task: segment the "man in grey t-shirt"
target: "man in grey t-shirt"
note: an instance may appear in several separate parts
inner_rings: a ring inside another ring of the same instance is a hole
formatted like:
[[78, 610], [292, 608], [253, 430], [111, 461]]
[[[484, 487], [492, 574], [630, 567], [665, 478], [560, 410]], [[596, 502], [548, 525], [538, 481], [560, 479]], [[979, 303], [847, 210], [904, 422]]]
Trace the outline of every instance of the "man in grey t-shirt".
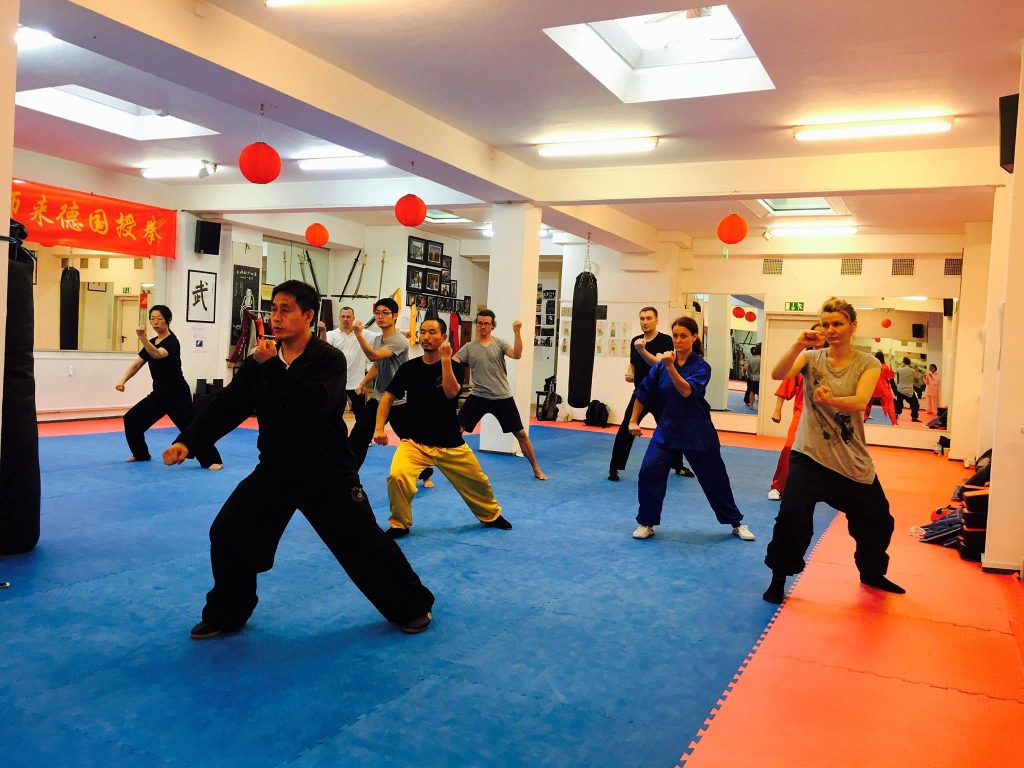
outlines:
[[895, 371], [895, 386], [896, 390], [895, 411], [898, 418], [902, 412], [905, 400], [910, 405], [912, 422], [919, 422], [919, 401], [914, 386], [916, 378], [916, 371], [911, 365], [909, 357], [904, 357], [900, 368]]
[[525, 430], [516, 404], [512, 396], [507, 376], [505, 357], [520, 359], [523, 351], [523, 343], [520, 335], [522, 323], [517, 320], [512, 323], [514, 341], [511, 347], [507, 342], [491, 335], [496, 323], [494, 312], [485, 308], [476, 315], [477, 339], [460, 348], [455, 360], [463, 363], [471, 372], [472, 384], [469, 396], [459, 412], [459, 423], [464, 431], [471, 432], [485, 414], [491, 413], [498, 421], [504, 433], [514, 434], [524, 455], [530, 463], [536, 478], [542, 480], [549, 479], [538, 464], [532, 444]]

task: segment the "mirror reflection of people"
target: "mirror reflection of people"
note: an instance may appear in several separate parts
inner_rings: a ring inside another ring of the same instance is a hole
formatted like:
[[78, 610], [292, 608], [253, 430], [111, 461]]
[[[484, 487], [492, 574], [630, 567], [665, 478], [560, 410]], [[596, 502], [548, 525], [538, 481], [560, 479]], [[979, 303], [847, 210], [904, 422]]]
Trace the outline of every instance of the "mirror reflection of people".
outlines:
[[934, 363], [929, 365], [928, 372], [924, 377], [925, 389], [926, 412], [934, 415], [938, 413], [939, 402], [941, 383], [941, 377], [938, 371], [937, 367]]
[[909, 404], [911, 412], [911, 422], [919, 422], [919, 400], [915, 389], [915, 385], [918, 374], [916, 370], [912, 365], [909, 357], [904, 357], [901, 365], [895, 372], [895, 411], [898, 418], [904, 409], [904, 403]]
[[898, 424], [898, 419], [894, 404], [894, 389], [893, 384], [895, 375], [890, 366], [886, 363], [884, 354], [879, 350], [874, 354], [881, 366], [879, 378], [865, 411], [864, 420], [870, 420], [873, 399], [878, 398], [884, 413], [894, 427]]
[[[181, 364], [180, 342], [170, 329], [172, 312], [166, 305], [155, 305], [149, 312], [150, 325], [157, 336], [147, 340], [145, 327], [138, 328], [136, 332], [142, 347], [136, 360], [131, 364], [115, 386], [116, 391], [124, 392], [126, 383], [145, 366], [149, 366], [153, 387], [152, 392], [128, 411], [124, 417], [125, 436], [132, 454], [128, 461], [150, 461], [151, 457], [145, 438], [145, 432], [164, 416], [168, 416], [179, 430], [183, 430], [193, 421], [194, 411], [191, 390], [183, 375]], [[211, 470], [219, 470], [223, 466], [221, 457], [213, 443], [196, 445], [193, 457], [198, 459], [201, 466]]]
[[270, 320], [275, 339], [262, 339], [232, 380], [164, 453], [164, 464], [180, 464], [191, 446], [207, 443], [233, 430], [255, 410], [259, 423], [259, 461], [252, 473], [240, 482], [220, 510], [210, 529], [210, 550], [214, 584], [207, 596], [201, 621], [192, 628], [190, 637], [199, 640], [242, 629], [257, 606], [257, 576], [272, 569], [278, 544], [295, 511], [300, 511], [361, 591], [386, 619], [412, 635], [429, 627], [434, 598], [410, 566], [401, 550], [380, 530], [359, 479], [342, 416], [347, 371], [343, 354], [312, 334], [311, 325], [320, 300], [314, 288], [297, 280], [289, 280], [274, 287]]
[[[805, 555], [813, 536], [813, 515], [816, 504], [822, 502], [845, 513], [850, 533], [857, 545], [854, 557], [863, 585], [900, 595], [906, 591], [885, 577], [889, 562], [887, 551], [895, 523], [864, 438], [863, 413], [879, 378], [880, 364], [871, 354], [855, 350], [851, 343], [857, 327], [856, 310], [843, 299], [831, 298], [821, 308], [819, 331], [804, 330], [772, 368], [772, 378], [779, 381], [801, 374], [804, 379], [804, 409], [790, 457], [788, 477], [765, 560], [773, 575], [763, 600], [777, 604], [783, 602], [787, 577], [804, 571]], [[829, 345], [822, 349], [807, 349], [820, 346], [823, 340]]]

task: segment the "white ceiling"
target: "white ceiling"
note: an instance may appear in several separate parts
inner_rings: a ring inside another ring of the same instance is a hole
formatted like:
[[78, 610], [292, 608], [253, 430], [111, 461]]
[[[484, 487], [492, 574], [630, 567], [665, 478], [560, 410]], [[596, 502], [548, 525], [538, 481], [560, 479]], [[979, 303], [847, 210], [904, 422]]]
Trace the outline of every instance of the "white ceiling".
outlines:
[[[774, 82], [776, 90], [685, 100], [625, 105], [578, 66], [541, 31], [545, 27], [681, 9], [687, 4], [662, 0], [518, 0], [510, 4], [464, 0], [350, 0], [307, 7], [267, 9], [262, 0], [208, 0], [195, 6], [217, 6], [306, 50], [528, 166], [541, 170], [594, 165], [593, 160], [541, 159], [532, 145], [561, 135], [614, 130], [644, 131], [663, 137], [656, 151], [640, 158], [602, 158], [602, 167], [800, 157], [809, 155], [993, 146], [998, 138], [997, 97], [1018, 90], [1024, 34], [1024, 4], [998, 0], [969, 4], [956, 0], [867, 0], [845, 4], [815, 0], [735, 0], [728, 4]], [[21, 0], [21, 20], [95, 50], [69, 47], [19, 55], [18, 90], [72, 82], [218, 130], [219, 136], [140, 143], [21, 108], [16, 109], [15, 146], [127, 174], [154, 160], [196, 155], [230, 168], [208, 179], [166, 182], [210, 186], [241, 181], [235, 167], [239, 149], [257, 137], [256, 101], [267, 100], [266, 138], [286, 158], [332, 142], [364, 148], [368, 129], [301, 113], [261, 85], [230, 78], [198, 52], [185, 70], [143, 34], [83, 11], [81, 5], [111, 5], [83, 0]], [[993, 193], [989, 187], [962, 188], [844, 196], [856, 222], [874, 232], [959, 233], [966, 222], [990, 220]], [[805, 121], [836, 116], [914, 109], [936, 110], [958, 117], [954, 131], [938, 136], [859, 142], [797, 143], [791, 127]], [[737, 201], [667, 201], [615, 203], [616, 209], [656, 229], [711, 236], [719, 218], [738, 207]], [[309, 174], [286, 162], [280, 182], [400, 177], [409, 169]], [[454, 172], [443, 183], [472, 196]], [[147, 0], [149, 4], [190, 5], [182, 0]], [[484, 206], [470, 216], [487, 220]]]

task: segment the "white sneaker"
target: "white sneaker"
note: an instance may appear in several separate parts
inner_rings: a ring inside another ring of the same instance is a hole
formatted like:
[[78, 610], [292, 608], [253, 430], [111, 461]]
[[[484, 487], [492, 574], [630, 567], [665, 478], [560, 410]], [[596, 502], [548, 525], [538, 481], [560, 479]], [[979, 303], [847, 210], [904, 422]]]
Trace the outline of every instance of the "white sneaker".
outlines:
[[741, 524], [732, 527], [732, 534], [745, 541], [755, 541], [755, 536], [746, 524]]
[[781, 499], [781, 494], [777, 489], [772, 488], [768, 493], [767, 499], [775, 501]]
[[655, 531], [653, 526], [638, 525], [631, 536], [636, 539], [644, 539], [655, 536]]

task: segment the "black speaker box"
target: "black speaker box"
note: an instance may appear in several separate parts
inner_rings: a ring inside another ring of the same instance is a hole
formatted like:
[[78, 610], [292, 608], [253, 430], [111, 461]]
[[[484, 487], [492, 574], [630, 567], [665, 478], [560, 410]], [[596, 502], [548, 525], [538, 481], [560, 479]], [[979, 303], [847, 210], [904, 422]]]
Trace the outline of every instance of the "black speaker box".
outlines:
[[952, 317], [954, 310], [954, 299], [950, 298], [943, 298], [943, 315], [946, 317]]
[[1016, 138], [1016, 128], [1019, 105], [1019, 94], [1000, 97], [999, 102], [1000, 128], [1000, 166], [1009, 173], [1013, 173], [1014, 165], [1014, 154]]
[[208, 222], [197, 219], [196, 226], [194, 252], [203, 254], [218, 255], [219, 253], [221, 229], [221, 224], [216, 222]]
[[917, 323], [912, 323], [912, 337], [916, 339], [921, 339], [925, 338], [925, 328], [923, 324]]

